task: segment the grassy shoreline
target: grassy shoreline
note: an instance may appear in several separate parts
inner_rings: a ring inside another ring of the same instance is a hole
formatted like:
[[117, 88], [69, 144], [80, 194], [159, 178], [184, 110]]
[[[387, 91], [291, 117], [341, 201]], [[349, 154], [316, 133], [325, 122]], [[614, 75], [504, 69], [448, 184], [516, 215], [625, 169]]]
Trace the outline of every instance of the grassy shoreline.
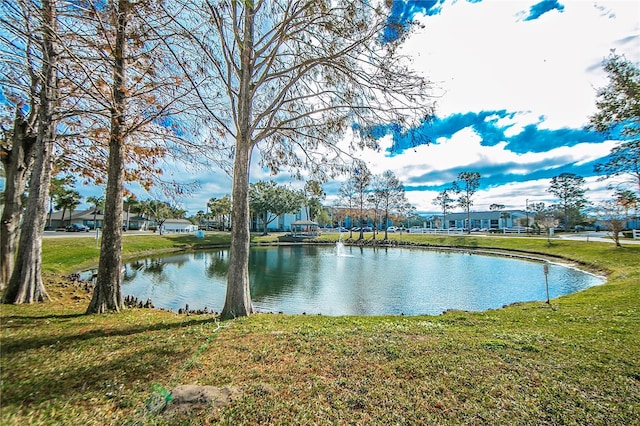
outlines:
[[[514, 304], [502, 309], [478, 312], [451, 311], [439, 316], [340, 317], [264, 314], [218, 324], [210, 315], [187, 316], [159, 310], [128, 309], [119, 314], [84, 316], [91, 295], [80, 285], [69, 283], [60, 276], [95, 265], [98, 251], [92, 238], [54, 238], [45, 240], [42, 258], [52, 302], [25, 306], [1, 305], [1, 424], [455, 424], [640, 424], [640, 245], [617, 249], [609, 243], [518, 238], [393, 235], [390, 243], [467, 249], [500, 250], [564, 259], [609, 276], [606, 284], [553, 300], [550, 306], [538, 302]], [[241, 395], [223, 408], [206, 407], [182, 416], [151, 412], [144, 403], [153, 395], [153, 383], [169, 390], [181, 383], [233, 387]], [[207, 234], [202, 240], [191, 236], [126, 236], [123, 249], [126, 258], [162, 251], [193, 249], [229, 244], [224, 234]], [[254, 237], [254, 244], [277, 242], [277, 236]], [[336, 236], [320, 236], [318, 243], [334, 243]]]

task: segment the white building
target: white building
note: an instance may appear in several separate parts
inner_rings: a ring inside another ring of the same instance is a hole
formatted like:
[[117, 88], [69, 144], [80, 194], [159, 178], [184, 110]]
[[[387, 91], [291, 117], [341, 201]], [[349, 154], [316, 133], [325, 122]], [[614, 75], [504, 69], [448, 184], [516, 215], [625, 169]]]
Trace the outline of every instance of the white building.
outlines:
[[162, 231], [169, 233], [190, 233], [198, 231], [198, 226], [193, 224], [189, 221], [185, 219], [166, 219], [162, 224]]
[[429, 218], [427, 225], [431, 228], [444, 229], [455, 228], [472, 229], [476, 228], [481, 229], [496, 229], [511, 228], [517, 226], [527, 226], [527, 220], [530, 224], [533, 218], [532, 214], [527, 215], [526, 211], [516, 210], [504, 210], [502, 211], [496, 211], [470, 212], [469, 218], [471, 223], [467, 225], [468, 217], [466, 212], [448, 213], [443, 219], [443, 215], [435, 215]]
[[[297, 221], [304, 221], [309, 220], [308, 215], [308, 211], [306, 207], [302, 207], [299, 212], [292, 214], [287, 214], [276, 216], [270, 213], [267, 216], [267, 232], [292, 232], [292, 224]], [[250, 230], [253, 232], [262, 232], [264, 229], [264, 220], [261, 214], [253, 213], [251, 217]]]

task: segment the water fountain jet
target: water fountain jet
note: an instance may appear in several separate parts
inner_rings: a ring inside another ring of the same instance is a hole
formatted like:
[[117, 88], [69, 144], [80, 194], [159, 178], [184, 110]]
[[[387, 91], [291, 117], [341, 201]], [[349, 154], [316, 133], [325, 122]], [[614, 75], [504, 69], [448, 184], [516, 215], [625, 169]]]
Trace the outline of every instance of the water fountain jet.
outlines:
[[335, 252], [337, 257], [342, 257], [346, 256], [345, 252], [345, 248], [344, 244], [342, 240], [343, 239], [343, 235], [344, 234], [340, 233], [339, 239], [336, 243], [336, 247]]

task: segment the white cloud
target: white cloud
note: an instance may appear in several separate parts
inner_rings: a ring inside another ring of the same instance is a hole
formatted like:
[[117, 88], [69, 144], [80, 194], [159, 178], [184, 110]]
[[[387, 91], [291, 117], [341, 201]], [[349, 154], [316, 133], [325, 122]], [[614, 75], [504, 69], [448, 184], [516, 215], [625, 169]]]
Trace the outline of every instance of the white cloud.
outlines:
[[[532, 4], [528, 1], [487, 1], [479, 3], [459, 2], [446, 2], [440, 15], [419, 18], [426, 27], [410, 39], [404, 49], [415, 58], [415, 65], [424, 70], [426, 75], [441, 86], [445, 93], [440, 100], [438, 113], [441, 117], [459, 112], [504, 109], [511, 111], [528, 111], [537, 116], [545, 116], [547, 128], [579, 127], [585, 124], [589, 115], [593, 113], [595, 88], [606, 83], [601, 69], [590, 70], [604, 59], [614, 47], [622, 48], [618, 41], [632, 34], [639, 35], [638, 20], [640, 9], [638, 2], [627, 1], [597, 2], [616, 12], [612, 20], [590, 1], [567, 1], [563, 12], [552, 11], [535, 20], [523, 22], [517, 15]], [[634, 45], [626, 47], [632, 57], [638, 58], [638, 41]]]
[[[437, 116], [444, 117], [458, 113], [504, 110], [519, 114], [498, 120], [498, 125], [513, 125], [504, 132], [507, 137], [520, 133], [525, 126], [533, 124], [539, 129], [581, 129], [595, 110], [595, 89], [608, 83], [600, 64], [613, 48], [635, 61], [640, 60], [640, 3], [628, 1], [609, 1], [603, 2], [567, 1], [563, 12], [554, 10], [535, 20], [523, 22], [521, 14], [533, 4], [529, 1], [488, 1], [477, 3], [459, 1], [445, 3], [440, 14], [419, 18], [426, 28], [411, 37], [404, 50], [414, 58], [414, 64], [442, 89], [443, 93], [438, 102]], [[391, 168], [401, 180], [412, 185], [435, 185], [450, 182], [451, 170], [497, 167], [501, 173], [528, 174], [534, 165], [553, 169], [568, 164], [583, 165], [607, 155], [615, 144], [614, 140], [603, 143], [578, 143], [571, 147], [559, 146], [546, 152], [519, 154], [509, 151], [505, 143], [482, 147], [479, 135], [468, 128], [455, 133], [450, 139], [439, 139], [437, 144], [416, 147], [393, 157], [385, 157], [383, 153], [364, 153], [364, 157], [375, 174]], [[549, 201], [549, 178], [532, 181], [493, 185], [490, 189], [479, 192], [476, 207], [486, 207], [495, 202], [524, 206], [527, 199]], [[432, 200], [438, 193], [431, 191], [412, 191], [407, 194], [419, 211], [433, 211]], [[606, 187], [594, 177], [588, 179], [593, 187], [588, 196], [601, 199], [607, 196]], [[429, 173], [430, 181], [419, 182], [419, 177]], [[630, 37], [636, 37], [634, 42], [621, 43]], [[383, 147], [391, 145], [387, 138]]]

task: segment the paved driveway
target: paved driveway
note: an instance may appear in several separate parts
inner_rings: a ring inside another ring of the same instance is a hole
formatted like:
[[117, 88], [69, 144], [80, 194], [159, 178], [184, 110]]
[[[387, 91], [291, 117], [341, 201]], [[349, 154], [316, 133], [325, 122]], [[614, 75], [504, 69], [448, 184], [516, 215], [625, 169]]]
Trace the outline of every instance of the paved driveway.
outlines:
[[[606, 231], [602, 231], [598, 232], [583, 232], [579, 233], [557, 234], [560, 239], [576, 240], [587, 241], [592, 241], [613, 242], [612, 238], [608, 234]], [[640, 240], [635, 240], [627, 238], [620, 238], [620, 242], [622, 245], [627, 244], [640, 244]]]

